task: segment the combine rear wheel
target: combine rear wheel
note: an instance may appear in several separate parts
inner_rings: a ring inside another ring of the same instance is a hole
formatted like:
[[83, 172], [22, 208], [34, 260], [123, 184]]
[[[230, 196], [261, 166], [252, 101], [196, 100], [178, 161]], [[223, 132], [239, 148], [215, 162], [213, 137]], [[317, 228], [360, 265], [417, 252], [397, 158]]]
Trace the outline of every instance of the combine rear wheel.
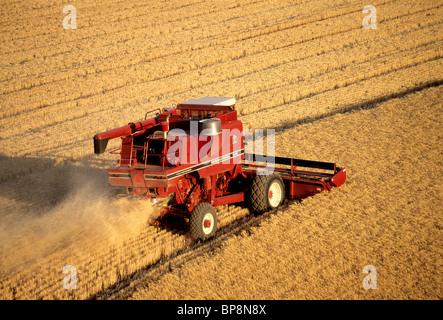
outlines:
[[197, 205], [193, 210], [190, 219], [190, 231], [193, 238], [197, 240], [198, 239], [204, 240], [208, 239], [214, 235], [217, 229], [217, 214], [215, 209], [212, 205], [208, 203], [202, 202]]
[[265, 212], [270, 210], [275, 209], [280, 206], [283, 202], [285, 197], [285, 189], [284, 184], [281, 178], [278, 174], [272, 174], [270, 175], [256, 175], [252, 183], [250, 193], [251, 206], [255, 214], [261, 214]]

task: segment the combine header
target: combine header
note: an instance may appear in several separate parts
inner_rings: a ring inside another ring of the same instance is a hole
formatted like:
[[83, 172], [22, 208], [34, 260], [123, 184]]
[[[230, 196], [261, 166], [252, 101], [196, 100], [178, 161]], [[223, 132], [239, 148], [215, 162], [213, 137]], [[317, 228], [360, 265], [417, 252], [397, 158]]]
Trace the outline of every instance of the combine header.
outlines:
[[333, 163], [278, 157], [267, 158], [273, 162], [263, 165], [264, 156], [245, 152], [245, 138], [242, 121], [238, 120], [234, 98], [207, 97], [186, 101], [173, 108], [159, 109], [155, 117], [147, 119], [101, 133], [94, 135], [94, 152], [99, 155], [105, 151], [109, 139], [122, 138], [121, 147], [110, 152], [121, 155], [117, 165], [108, 169], [109, 183], [114, 186], [126, 186], [127, 193], [137, 197], [150, 198], [153, 203], [162, 202], [164, 206], [162, 213], [155, 223], [161, 225], [172, 225], [177, 218], [189, 225], [192, 236], [196, 239], [208, 239], [215, 234], [217, 227], [217, 214], [214, 207], [221, 205], [246, 202], [257, 215], [279, 207], [285, 199], [300, 199], [342, 185], [346, 179], [346, 169], [338, 167]]

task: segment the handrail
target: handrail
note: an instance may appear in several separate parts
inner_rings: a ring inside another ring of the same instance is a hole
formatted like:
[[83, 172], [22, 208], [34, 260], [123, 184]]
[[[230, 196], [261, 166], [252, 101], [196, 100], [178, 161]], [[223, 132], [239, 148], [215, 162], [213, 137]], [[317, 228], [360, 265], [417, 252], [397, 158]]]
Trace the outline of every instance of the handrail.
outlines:
[[121, 147], [120, 147], [118, 148], [117, 148], [108, 152], [111, 154], [117, 154], [117, 151], [121, 150]]
[[298, 166], [303, 167], [307, 167], [319, 169], [329, 170], [337, 172], [337, 168], [335, 163], [307, 160], [272, 156], [253, 154], [248, 153], [244, 155], [250, 160], [252, 156], [252, 162], [257, 161], [257, 158], [264, 158], [268, 157], [273, 158], [274, 161], [271, 163], [277, 164], [286, 165], [294, 167], [294, 170]]
[[145, 117], [144, 119], [146, 120], [148, 113], [155, 111], [157, 111], [158, 109], [159, 113], [162, 113], [162, 111], [163, 113], [162, 108], [157, 108], [155, 109], [150, 110], [145, 113]]
[[[131, 141], [131, 150], [129, 156], [129, 158], [124, 158], [120, 157], [118, 161], [119, 168], [121, 166], [123, 161], [128, 161], [128, 167], [132, 166], [133, 155], [133, 151], [135, 151], [142, 150], [143, 152], [144, 161], [143, 165], [145, 170], [147, 166], [147, 160], [149, 156], [167, 157], [167, 140], [164, 140], [164, 147], [162, 153], [159, 154], [155, 153], [148, 153], [148, 146], [149, 142], [152, 138], [148, 137], [145, 142], [143, 146], [133, 144], [133, 141]], [[114, 154], [122, 154], [121, 149], [122, 151], [122, 147], [120, 147], [113, 150], [109, 151], [109, 153]], [[165, 162], [163, 162], [162, 166], [163, 170], [165, 166]]]

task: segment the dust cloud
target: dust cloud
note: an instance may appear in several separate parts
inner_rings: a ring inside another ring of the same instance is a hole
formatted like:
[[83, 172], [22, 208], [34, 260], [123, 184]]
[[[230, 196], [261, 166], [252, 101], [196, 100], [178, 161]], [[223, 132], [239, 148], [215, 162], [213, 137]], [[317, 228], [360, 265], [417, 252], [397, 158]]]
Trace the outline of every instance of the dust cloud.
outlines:
[[[120, 244], [139, 233], [141, 229], [146, 227], [147, 221], [156, 212], [149, 200], [136, 200], [118, 197], [105, 186], [107, 182], [82, 174], [76, 174], [74, 179], [70, 179], [71, 189], [65, 197], [57, 204], [46, 212], [37, 214], [30, 212], [12, 212], [0, 219], [0, 274], [10, 272], [13, 268], [22, 267], [35, 263], [39, 260], [50, 255], [59, 255], [65, 252], [80, 251], [89, 252]], [[52, 190], [48, 190], [47, 195], [50, 198]]]

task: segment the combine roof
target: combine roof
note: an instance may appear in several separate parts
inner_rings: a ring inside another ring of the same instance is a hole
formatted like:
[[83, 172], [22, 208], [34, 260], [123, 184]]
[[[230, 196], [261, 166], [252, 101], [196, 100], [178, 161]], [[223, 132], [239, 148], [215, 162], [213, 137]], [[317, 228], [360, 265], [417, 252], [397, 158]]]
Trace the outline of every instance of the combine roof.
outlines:
[[223, 97], [205, 97], [197, 99], [192, 99], [185, 102], [180, 103], [180, 105], [203, 105], [224, 106], [231, 106], [235, 105], [235, 98]]

